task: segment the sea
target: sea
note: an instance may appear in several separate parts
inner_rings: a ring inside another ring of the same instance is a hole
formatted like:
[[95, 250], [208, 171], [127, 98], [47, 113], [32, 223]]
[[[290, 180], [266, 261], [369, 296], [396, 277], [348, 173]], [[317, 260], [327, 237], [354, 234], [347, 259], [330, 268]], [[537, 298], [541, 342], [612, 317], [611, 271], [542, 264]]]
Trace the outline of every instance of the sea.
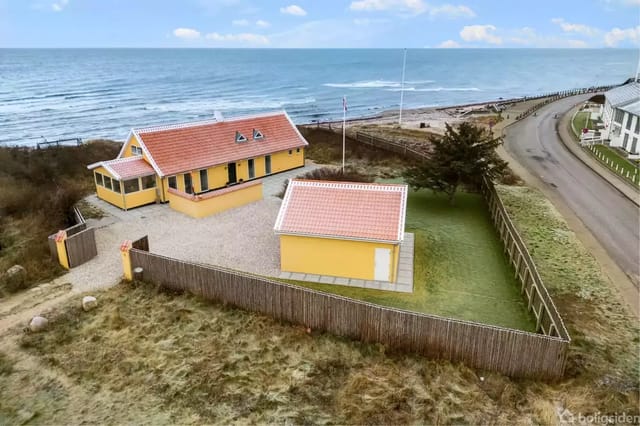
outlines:
[[124, 140], [130, 128], [213, 118], [216, 109], [226, 117], [285, 109], [297, 124], [342, 119], [344, 96], [347, 106], [347, 118], [371, 116], [399, 107], [402, 90], [404, 108], [445, 106], [530, 96], [559, 90], [621, 83], [635, 73], [638, 60], [638, 50], [630, 49], [407, 49], [404, 88], [402, 84], [403, 49], [0, 49], [0, 145], [33, 145], [39, 141], [69, 138]]

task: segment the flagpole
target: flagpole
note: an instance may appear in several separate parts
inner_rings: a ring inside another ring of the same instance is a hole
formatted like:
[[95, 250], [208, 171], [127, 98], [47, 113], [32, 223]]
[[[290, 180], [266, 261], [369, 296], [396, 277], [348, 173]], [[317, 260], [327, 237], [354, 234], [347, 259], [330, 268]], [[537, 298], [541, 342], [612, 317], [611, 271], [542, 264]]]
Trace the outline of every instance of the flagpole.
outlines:
[[407, 50], [405, 47], [404, 51], [403, 64], [402, 72], [401, 91], [400, 103], [399, 120], [399, 126], [403, 125], [402, 124], [402, 114], [403, 104], [404, 86], [405, 76], [406, 60]]
[[346, 135], [345, 137], [346, 125], [346, 96], [343, 96], [343, 122], [342, 153], [342, 172], [344, 176], [345, 164], [345, 143]]

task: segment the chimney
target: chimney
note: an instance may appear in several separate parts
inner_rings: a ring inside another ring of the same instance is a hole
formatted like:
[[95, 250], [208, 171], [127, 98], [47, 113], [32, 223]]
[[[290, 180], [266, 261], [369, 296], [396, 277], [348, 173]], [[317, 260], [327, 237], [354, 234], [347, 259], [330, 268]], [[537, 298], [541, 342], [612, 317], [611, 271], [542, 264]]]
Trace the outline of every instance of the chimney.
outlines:
[[224, 120], [223, 114], [220, 111], [216, 110], [214, 112], [214, 116], [216, 120], [216, 121], [221, 122], [225, 121]]

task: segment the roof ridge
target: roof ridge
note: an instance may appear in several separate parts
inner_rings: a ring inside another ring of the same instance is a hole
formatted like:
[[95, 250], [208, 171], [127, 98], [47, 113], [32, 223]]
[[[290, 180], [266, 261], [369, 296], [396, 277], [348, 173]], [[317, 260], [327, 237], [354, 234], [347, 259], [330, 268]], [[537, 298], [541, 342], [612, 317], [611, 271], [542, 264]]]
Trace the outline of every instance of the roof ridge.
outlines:
[[407, 184], [382, 183], [372, 182], [358, 182], [336, 181], [329, 181], [306, 179], [291, 179], [291, 183], [296, 186], [303, 186], [323, 188], [348, 189], [366, 190], [373, 191], [400, 192], [406, 191]]
[[228, 122], [234, 122], [258, 118], [280, 115], [286, 115], [286, 111], [282, 110], [267, 112], [226, 118], [225, 116], [224, 120], [220, 121], [215, 118], [202, 120], [169, 124], [161, 124], [139, 128], [133, 128], [132, 130], [140, 134], [185, 128], [195, 127]]

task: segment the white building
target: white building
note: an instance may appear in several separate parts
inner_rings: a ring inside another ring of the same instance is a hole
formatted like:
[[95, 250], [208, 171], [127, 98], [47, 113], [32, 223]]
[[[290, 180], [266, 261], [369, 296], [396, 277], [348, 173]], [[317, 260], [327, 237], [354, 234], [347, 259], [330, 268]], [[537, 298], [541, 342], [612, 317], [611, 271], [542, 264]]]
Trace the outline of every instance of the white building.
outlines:
[[605, 102], [602, 117], [605, 128], [604, 133], [604, 139], [609, 139], [609, 145], [613, 147], [619, 147], [629, 153], [629, 158], [640, 158], [640, 83], [636, 82], [630, 82], [630, 83], [620, 86], [605, 92]]

